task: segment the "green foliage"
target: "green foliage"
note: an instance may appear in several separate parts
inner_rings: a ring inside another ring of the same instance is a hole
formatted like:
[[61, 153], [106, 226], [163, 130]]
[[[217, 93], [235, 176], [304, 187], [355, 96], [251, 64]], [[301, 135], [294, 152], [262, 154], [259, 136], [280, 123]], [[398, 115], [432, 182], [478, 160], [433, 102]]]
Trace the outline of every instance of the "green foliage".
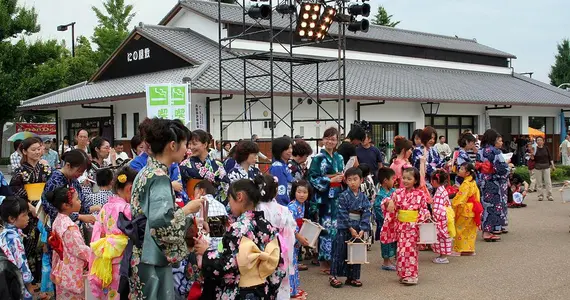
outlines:
[[393, 15], [388, 15], [388, 14], [384, 7], [380, 5], [378, 8], [378, 13], [377, 13], [372, 21], [373, 24], [385, 26], [390, 27], [395, 27], [401, 22], [399, 21], [392, 21], [392, 19]]
[[529, 171], [527, 166], [519, 166], [521, 167], [516, 167], [515, 172], [516, 174], [520, 175], [523, 180], [530, 184], [530, 176]]
[[[570, 179], [570, 166], [565, 166], [559, 165], [561, 166], [556, 166], [556, 170], [552, 171], [551, 172], [551, 177], [552, 181], [560, 182], [566, 180]], [[520, 175], [523, 179], [524, 180], [530, 184], [530, 176], [528, 168], [525, 166], [521, 166], [516, 168], [515, 173]]]
[[106, 0], [103, 4], [104, 8], [104, 12], [95, 6], [91, 6], [98, 19], [98, 25], [94, 30], [92, 40], [98, 47], [98, 52], [96, 56], [97, 65], [102, 65], [127, 37], [129, 33], [128, 27], [134, 16], [132, 5], [125, 5], [125, 0]]
[[549, 77], [553, 86], [558, 86], [564, 83], [570, 83], [570, 39], [564, 39], [561, 43], [557, 45], [558, 53], [555, 57], [555, 64], [551, 68], [551, 72], [549, 73]]
[[37, 14], [34, 8], [28, 9], [17, 5], [18, 0], [2, 0], [0, 3], [0, 42], [8, 38], [16, 37], [21, 34], [29, 35], [40, 31], [40, 27], [37, 23]]
[[554, 171], [551, 171], [551, 177], [552, 181], [562, 181], [568, 179], [568, 174], [567, 176], [566, 170], [557, 167]]

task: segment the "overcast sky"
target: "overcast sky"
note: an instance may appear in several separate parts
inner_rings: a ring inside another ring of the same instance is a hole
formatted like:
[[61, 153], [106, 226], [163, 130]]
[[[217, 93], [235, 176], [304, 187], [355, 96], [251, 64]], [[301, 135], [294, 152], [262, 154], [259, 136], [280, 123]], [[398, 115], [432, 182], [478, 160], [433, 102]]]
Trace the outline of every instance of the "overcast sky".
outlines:
[[[370, 2], [374, 13], [381, 3], [396, 20], [402, 20], [398, 28], [469, 38], [476, 38], [478, 42], [497, 49], [514, 54], [518, 57], [514, 62], [515, 72], [534, 72], [533, 78], [549, 83], [548, 74], [556, 52], [556, 44], [564, 38], [570, 38], [570, 0], [448, 0], [374, 0]], [[91, 36], [93, 28], [96, 24], [96, 18], [90, 7], [94, 5], [101, 7], [101, 0], [19, 0], [27, 6], [35, 6], [39, 16], [39, 22], [42, 27], [40, 38], [66, 39], [69, 46], [70, 32], [56, 32], [57, 25], [76, 21], [76, 35]], [[127, 0], [128, 3], [134, 4], [137, 15], [134, 19], [133, 26], [141, 22], [152, 24], [159, 22], [178, 0]]]

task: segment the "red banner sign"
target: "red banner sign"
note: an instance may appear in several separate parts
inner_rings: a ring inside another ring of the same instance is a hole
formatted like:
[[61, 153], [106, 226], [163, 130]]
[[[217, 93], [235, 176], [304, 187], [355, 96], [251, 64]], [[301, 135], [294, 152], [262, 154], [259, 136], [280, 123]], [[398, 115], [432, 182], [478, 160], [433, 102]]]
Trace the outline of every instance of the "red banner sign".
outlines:
[[56, 126], [55, 124], [45, 123], [16, 123], [16, 132], [23, 132], [25, 131], [34, 133], [40, 135], [56, 135]]

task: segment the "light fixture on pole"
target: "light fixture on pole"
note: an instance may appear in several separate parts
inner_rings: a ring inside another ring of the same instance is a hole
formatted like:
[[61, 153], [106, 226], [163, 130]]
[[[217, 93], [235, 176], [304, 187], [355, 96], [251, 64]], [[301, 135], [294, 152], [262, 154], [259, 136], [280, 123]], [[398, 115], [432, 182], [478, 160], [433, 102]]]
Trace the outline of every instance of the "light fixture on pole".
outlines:
[[72, 36], [72, 57], [76, 56], [75, 55], [75, 41], [74, 30], [74, 26], [76, 23], [77, 22], [73, 22], [71, 23], [57, 26], [57, 30], [63, 32], [63, 31], [67, 31], [68, 27], [71, 26]]
[[329, 30], [334, 20], [337, 13], [337, 9], [331, 6], [326, 6], [322, 15], [319, 21], [317, 34], [316, 37], [317, 40], [321, 40], [325, 37]]
[[254, 19], [264, 19], [266, 20], [270, 18], [272, 9], [270, 5], [266, 4], [257, 4], [259, 5], [254, 5], [250, 6], [247, 13], [250, 18]]
[[367, 32], [369, 28], [369, 21], [366, 19], [357, 20], [357, 16], [368, 17], [370, 14], [370, 5], [362, 0], [362, 4], [357, 3], [353, 3], [348, 6], [348, 14], [338, 14], [336, 18], [338, 22], [345, 23], [347, 24], [347, 30], [357, 33], [358, 31]]
[[428, 116], [429, 115], [437, 115], [439, 109], [440, 103], [428, 102], [426, 103], [421, 103], [421, 107], [424, 114], [424, 115]]
[[295, 5], [284, 4], [280, 4], [276, 6], [276, 10], [279, 14], [284, 15], [295, 14], [296, 10], [296, 9]]
[[312, 40], [316, 39], [317, 35], [318, 26], [319, 18], [321, 14], [322, 5], [319, 3], [313, 3], [305, 2], [300, 4], [300, 10], [297, 21], [297, 27], [296, 31], [299, 36], [302, 40]]

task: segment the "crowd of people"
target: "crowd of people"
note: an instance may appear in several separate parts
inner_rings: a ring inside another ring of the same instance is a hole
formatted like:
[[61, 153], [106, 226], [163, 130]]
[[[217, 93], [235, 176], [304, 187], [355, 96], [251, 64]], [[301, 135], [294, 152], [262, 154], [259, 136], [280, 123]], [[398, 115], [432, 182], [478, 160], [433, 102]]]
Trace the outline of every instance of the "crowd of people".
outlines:
[[[450, 264], [449, 256], [475, 256], [478, 229], [486, 242], [499, 241], [508, 230], [508, 198], [514, 193], [523, 193], [529, 187], [511, 171], [510, 161], [501, 154], [502, 136], [492, 129], [485, 131], [480, 141], [471, 131], [464, 132], [458, 140], [459, 147], [448, 160], [439, 155], [452, 149], [436, 145], [437, 131], [431, 127], [416, 130], [410, 140], [397, 135], [390, 163], [385, 166], [383, 154], [371, 145], [370, 133], [355, 125], [342, 141], [336, 127], [324, 131], [318, 154], [302, 137], [281, 137], [271, 141], [271, 166], [265, 175], [257, 166], [260, 148], [255, 139], [240, 141], [236, 144], [213, 142], [211, 135], [203, 130], [190, 131], [179, 121], [154, 118], [143, 121], [136, 136], [131, 140], [132, 160], [118, 145], [112, 150], [110, 141], [98, 136], [90, 140], [85, 129], [77, 133], [75, 147], [64, 144], [54, 158], [47, 159], [51, 152], [49, 142], [32, 137], [14, 144], [19, 157], [9, 183], [0, 175], [0, 211], [2, 222], [0, 237], [0, 272], [6, 272], [0, 285], [1, 299], [17, 299], [22, 292], [26, 300], [37, 294], [40, 299], [84, 299], [86, 294], [102, 299], [307, 299], [300, 273], [308, 268], [303, 262], [319, 266], [334, 289], [346, 285], [361, 287], [361, 264], [349, 262], [348, 243], [380, 242], [383, 271], [395, 271], [401, 284], [418, 285], [418, 251], [432, 249], [436, 254], [432, 263]], [[546, 179], [551, 160], [539, 143], [530, 160], [536, 161], [537, 177]], [[420, 244], [419, 226], [427, 222], [436, 223], [437, 242], [430, 245]], [[302, 234], [301, 228], [310, 220], [323, 228], [315, 246]]]

